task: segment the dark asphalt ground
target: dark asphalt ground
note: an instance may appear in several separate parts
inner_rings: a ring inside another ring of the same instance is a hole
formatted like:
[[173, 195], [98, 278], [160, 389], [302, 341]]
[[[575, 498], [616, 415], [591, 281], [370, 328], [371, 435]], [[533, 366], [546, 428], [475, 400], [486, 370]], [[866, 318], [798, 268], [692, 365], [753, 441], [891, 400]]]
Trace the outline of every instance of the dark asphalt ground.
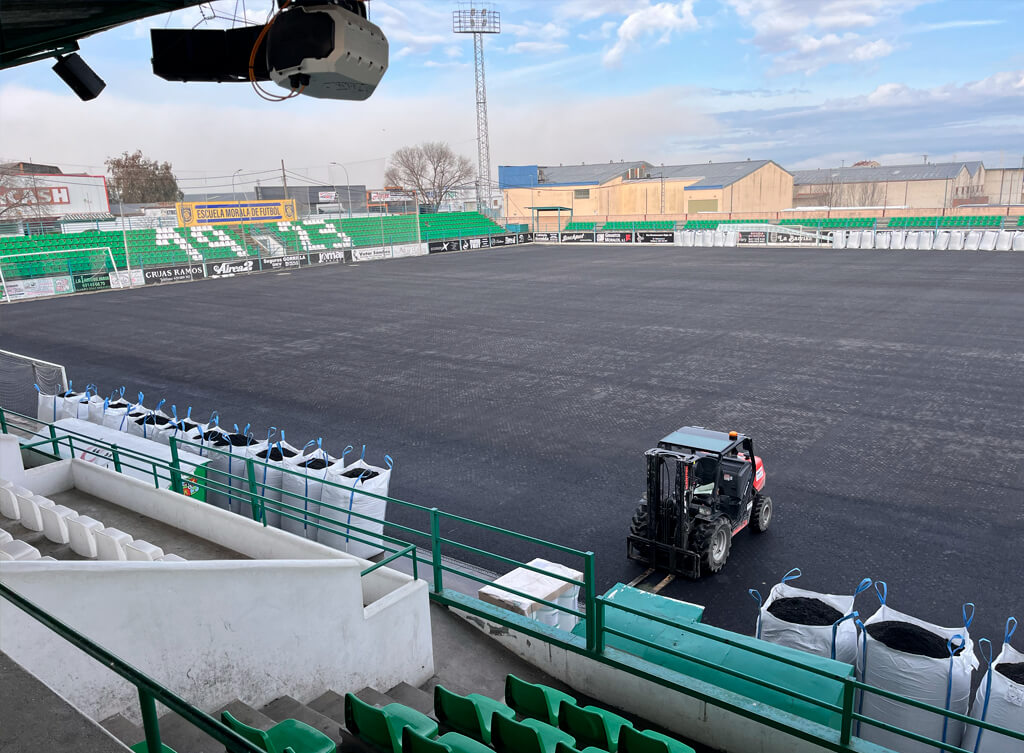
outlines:
[[[746, 589], [767, 589], [792, 567], [802, 567], [804, 588], [849, 593], [863, 576], [888, 580], [891, 606], [943, 625], [958, 625], [961, 602], [976, 601], [979, 611], [972, 634], [1000, 640], [1007, 615], [1024, 616], [1024, 438], [1024, 254], [907, 252], [535, 246], [322, 268], [21, 303], [0, 308], [0, 347], [63, 363], [76, 384], [120, 385], [206, 413], [216, 407], [227, 423], [283, 426], [294, 445], [320, 435], [335, 454], [347, 443], [368, 444], [367, 459], [378, 463], [386, 451], [396, 460], [393, 495], [596, 553], [601, 588], [641, 571], [624, 557], [624, 536], [644, 482], [643, 451], [685, 423], [749, 432], [764, 460], [777, 517], [767, 535], [739, 534], [724, 572], [703, 582], [674, 582], [665, 594], [707, 605], [707, 622], [751, 633], [757, 609]], [[534, 554], [488, 532], [445, 524], [445, 532], [472, 545], [520, 556]], [[390, 519], [426, 527], [423, 514], [391, 509]], [[857, 603], [866, 617], [878, 602], [866, 593]]]

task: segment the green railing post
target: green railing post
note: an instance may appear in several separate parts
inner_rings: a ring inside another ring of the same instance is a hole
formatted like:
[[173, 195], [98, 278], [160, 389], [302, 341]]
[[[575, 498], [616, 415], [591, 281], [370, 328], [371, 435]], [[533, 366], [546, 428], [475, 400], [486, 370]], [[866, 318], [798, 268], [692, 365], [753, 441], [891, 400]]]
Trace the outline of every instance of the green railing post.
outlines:
[[253, 520], [261, 520], [266, 527], [265, 503], [256, 492], [256, 488], [255, 467], [253, 457], [246, 458], [247, 474], [250, 493], [249, 494]]
[[182, 475], [181, 474], [178, 448], [176, 437], [169, 437], [169, 444], [171, 456], [171, 484], [172, 490], [179, 494], [183, 493]]
[[7, 424], [4, 410], [0, 407], [0, 432], [4, 433], [4, 434], [8, 433]]
[[842, 713], [840, 735], [840, 745], [845, 747], [850, 745], [852, 735], [853, 717], [855, 693], [855, 685], [849, 678], [845, 678], [843, 686]]
[[433, 587], [434, 593], [439, 594], [443, 592], [443, 570], [441, 558], [440, 525], [439, 513], [438, 508], [434, 507], [430, 511], [431, 539], [431, 547], [433, 571], [433, 578], [434, 582]]
[[595, 570], [595, 557], [593, 552], [586, 552], [584, 562], [585, 605], [587, 650], [593, 653], [602, 653], [604, 640], [602, 619], [603, 615], [599, 610], [597, 602]]
[[112, 455], [112, 459], [116, 472], [121, 473], [122, 471], [120, 456], [119, 450], [116, 444], [112, 444], [111, 447]]
[[59, 457], [60, 455], [58, 439], [57, 439], [55, 426], [53, 424], [49, 424], [48, 428], [53, 450], [53, 455]]
[[163, 748], [160, 736], [159, 725], [154, 697], [148, 692], [140, 687], [138, 690], [144, 728], [147, 753], [162, 753]]

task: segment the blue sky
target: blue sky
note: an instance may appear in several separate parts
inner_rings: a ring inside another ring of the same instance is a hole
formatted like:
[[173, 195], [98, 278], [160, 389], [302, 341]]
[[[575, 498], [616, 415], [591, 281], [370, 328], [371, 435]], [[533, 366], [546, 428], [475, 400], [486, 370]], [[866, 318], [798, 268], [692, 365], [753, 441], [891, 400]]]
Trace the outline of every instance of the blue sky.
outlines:
[[[690, 0], [675, 3], [646, 0], [508, 0], [495, 5], [502, 13], [503, 33], [485, 40], [493, 164], [594, 162], [620, 159], [670, 163], [770, 157], [791, 170], [873, 158], [886, 163], [959, 158], [1019, 165], [1024, 154], [1024, 49], [1019, 42], [1024, 3], [1013, 0]], [[333, 102], [304, 98], [265, 104], [243, 84], [174, 84], [155, 79], [150, 70], [148, 28], [158, 26], [225, 25], [245, 9], [252, 20], [264, 20], [271, 0], [230, 0], [122, 27], [82, 41], [82, 54], [109, 84], [98, 100], [81, 104], [43, 62], [0, 73], [0, 158], [39, 160], [96, 171], [106, 156], [138, 148], [197, 183], [238, 169], [271, 171], [281, 159], [312, 180], [341, 180], [328, 166], [333, 160], [347, 165], [353, 180], [379, 184], [387, 155], [400, 146], [426, 140], [444, 140], [473, 157], [475, 133], [471, 39], [451, 34], [451, 3], [420, 0], [370, 0], [371, 17], [391, 40], [391, 66], [377, 92], [366, 103]]]

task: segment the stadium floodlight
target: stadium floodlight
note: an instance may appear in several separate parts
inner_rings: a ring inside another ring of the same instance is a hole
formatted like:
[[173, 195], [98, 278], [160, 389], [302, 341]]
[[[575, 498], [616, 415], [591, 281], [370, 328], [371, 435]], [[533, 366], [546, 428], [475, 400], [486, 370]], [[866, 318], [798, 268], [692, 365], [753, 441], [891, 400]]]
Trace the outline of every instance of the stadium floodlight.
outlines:
[[476, 105], [478, 160], [478, 175], [476, 195], [477, 211], [481, 211], [484, 206], [489, 213], [491, 204], [490, 195], [491, 189], [489, 143], [486, 88], [484, 67], [483, 34], [499, 34], [501, 30], [500, 14], [490, 3], [466, 2], [461, 4], [453, 13], [453, 33], [473, 34]]

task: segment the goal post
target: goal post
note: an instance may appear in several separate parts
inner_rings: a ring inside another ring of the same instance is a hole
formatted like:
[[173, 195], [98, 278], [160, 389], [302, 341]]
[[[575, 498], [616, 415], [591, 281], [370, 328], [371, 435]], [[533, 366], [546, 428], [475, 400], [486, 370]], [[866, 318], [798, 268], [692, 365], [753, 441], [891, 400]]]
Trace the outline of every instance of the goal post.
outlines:
[[63, 365], [0, 349], [0, 407], [34, 417], [37, 412], [37, 393], [35, 386], [44, 394], [51, 395], [66, 392], [68, 388], [66, 371]]
[[120, 288], [124, 282], [110, 246], [81, 247], [82, 248], [14, 253], [0, 256], [0, 302], [11, 302], [22, 299], [91, 289], [90, 281], [99, 279], [103, 275], [107, 275], [105, 287]]

